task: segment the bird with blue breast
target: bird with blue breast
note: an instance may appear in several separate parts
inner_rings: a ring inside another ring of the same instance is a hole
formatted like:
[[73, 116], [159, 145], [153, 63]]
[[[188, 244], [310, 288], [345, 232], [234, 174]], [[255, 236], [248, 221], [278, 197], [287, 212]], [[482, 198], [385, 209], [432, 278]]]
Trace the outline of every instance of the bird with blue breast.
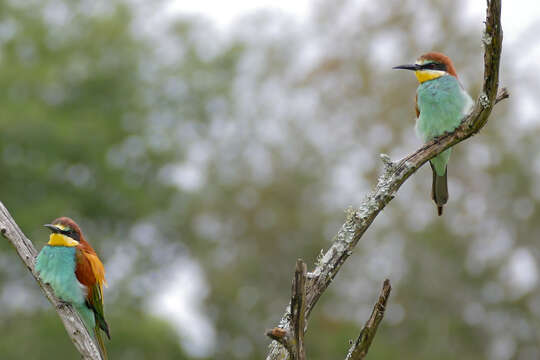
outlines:
[[102, 330], [110, 340], [109, 327], [104, 317], [103, 288], [106, 283], [104, 266], [95, 251], [85, 239], [80, 227], [71, 219], [67, 217], [60, 217], [49, 224], [43, 225], [51, 231], [48, 242], [39, 253], [36, 260], [35, 269], [43, 282], [49, 284], [58, 298], [65, 302], [69, 303], [77, 310], [89, 332], [93, 333], [98, 345], [102, 358], [107, 360], [107, 354], [101, 332]]
[[[460, 125], [462, 120], [471, 110], [473, 101], [461, 84], [453, 64], [449, 57], [439, 52], [429, 52], [419, 57], [414, 64], [396, 66], [394, 69], [404, 69], [414, 71], [419, 83], [416, 93], [416, 132], [423, 142], [427, 142], [454, 130]], [[443, 207], [448, 202], [447, 166], [451, 153], [451, 147], [430, 160], [432, 172], [432, 198], [437, 208], [437, 212], [439, 216], [443, 214]]]

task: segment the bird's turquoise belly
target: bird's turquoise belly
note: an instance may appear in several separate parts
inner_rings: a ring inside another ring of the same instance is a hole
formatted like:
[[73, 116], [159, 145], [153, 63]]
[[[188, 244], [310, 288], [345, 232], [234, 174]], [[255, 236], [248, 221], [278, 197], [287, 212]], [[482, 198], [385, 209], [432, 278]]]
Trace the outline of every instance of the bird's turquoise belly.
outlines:
[[84, 305], [85, 301], [85, 290], [84, 286], [80, 284], [75, 275], [75, 247], [52, 246], [46, 245], [39, 254], [36, 260], [36, 264], [35, 268], [43, 282], [50, 284], [55, 293], [55, 295], [64, 301], [69, 302], [76, 306]]
[[[452, 76], [447, 75], [439, 78], [422, 83], [417, 90], [417, 103], [420, 114], [417, 120], [416, 127], [416, 131], [419, 137], [425, 142], [429, 141], [448, 132], [452, 131], [459, 126], [464, 115], [468, 111], [472, 101], [467, 93], [464, 91], [456, 78]], [[431, 160], [436, 172], [439, 176], [443, 176], [446, 171], [446, 166], [451, 154], [451, 149], [448, 149], [435, 157]]]
[[457, 80], [452, 76], [447, 75], [436, 79], [424, 82], [418, 87], [417, 94], [417, 103], [420, 113], [417, 121], [416, 128], [418, 135], [426, 142], [447, 132], [453, 131], [460, 123], [466, 111], [469, 103], [472, 103], [469, 96], [463, 91]]

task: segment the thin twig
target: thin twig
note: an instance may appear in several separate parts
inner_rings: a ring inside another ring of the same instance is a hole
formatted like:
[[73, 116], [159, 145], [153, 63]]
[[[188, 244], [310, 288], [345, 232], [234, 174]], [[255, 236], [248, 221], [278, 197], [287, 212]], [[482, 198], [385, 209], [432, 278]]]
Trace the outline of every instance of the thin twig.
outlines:
[[51, 288], [40, 280], [36, 273], [34, 268], [37, 251], [30, 240], [24, 234], [14, 220], [4, 205], [0, 201], [0, 232], [15, 248], [22, 261], [38, 283], [46, 297], [52, 304], [56, 310], [71, 340], [81, 355], [83, 360], [101, 360], [101, 356], [88, 331], [79, 317], [78, 313], [68, 304], [59, 300], [54, 294]]
[[364, 359], [376, 334], [378, 327], [384, 316], [385, 309], [391, 290], [390, 282], [387, 278], [384, 282], [379, 298], [374, 307], [370, 317], [361, 331], [359, 336], [355, 342], [351, 347], [347, 355], [346, 360], [360, 360]]
[[495, 102], [495, 104], [499, 103], [501, 101], [510, 97], [509, 93], [506, 87], [504, 87], [500, 89], [497, 95]]
[[[476, 102], [471, 113], [464, 118], [461, 125], [451, 133], [442, 136], [428, 143], [412, 154], [395, 163], [389, 160], [385, 161], [383, 174], [379, 178], [375, 189], [369, 193], [358, 209], [348, 209], [347, 218], [329, 248], [317, 264], [313, 272], [307, 273], [306, 291], [305, 316], [308, 317], [317, 302], [353, 251], [356, 245], [378, 214], [393, 198], [403, 183], [426, 162], [448, 148], [474, 135], [485, 125], [493, 107], [499, 101], [508, 97], [508, 92], [504, 89], [498, 94], [498, 77], [500, 58], [502, 47], [502, 29], [500, 21], [501, 0], [488, 0], [485, 32], [483, 37], [485, 53], [484, 58], [484, 77], [483, 90]], [[272, 342], [266, 360], [283, 360], [288, 358], [288, 352], [276, 342]], [[289, 314], [287, 310], [282, 317], [279, 327], [288, 330], [290, 327]]]

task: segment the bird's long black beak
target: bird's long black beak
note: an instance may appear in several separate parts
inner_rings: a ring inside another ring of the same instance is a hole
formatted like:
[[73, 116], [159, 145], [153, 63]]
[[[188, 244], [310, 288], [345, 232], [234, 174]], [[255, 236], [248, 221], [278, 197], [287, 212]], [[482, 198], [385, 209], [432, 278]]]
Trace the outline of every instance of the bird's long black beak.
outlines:
[[401, 65], [393, 67], [393, 69], [402, 69], [411, 70], [415, 71], [420, 69], [421, 68], [420, 65], [414, 64], [407, 64], [405, 65]]
[[52, 233], [59, 233], [61, 232], [61, 228], [60, 230], [57, 226], [50, 224], [44, 224], [45, 227], [49, 228], [49, 231], [50, 229]]

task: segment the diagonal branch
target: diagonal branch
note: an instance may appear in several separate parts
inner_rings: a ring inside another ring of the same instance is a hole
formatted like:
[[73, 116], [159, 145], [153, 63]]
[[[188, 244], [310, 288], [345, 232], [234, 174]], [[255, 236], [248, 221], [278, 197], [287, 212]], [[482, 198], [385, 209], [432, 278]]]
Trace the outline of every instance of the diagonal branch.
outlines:
[[99, 352], [88, 331], [79, 317], [78, 313], [74, 310], [72, 306], [58, 299], [54, 294], [51, 288], [40, 280], [34, 268], [37, 252], [32, 243], [23, 233], [1, 201], [0, 204], [0, 232], [15, 248], [19, 256], [25, 265], [37, 282], [45, 295], [55, 308], [71, 340], [81, 355], [83, 360], [102, 360]]
[[[375, 189], [369, 193], [358, 209], [348, 209], [345, 222], [334, 239], [332, 244], [318, 263], [313, 271], [307, 274], [306, 293], [306, 319], [310, 314], [313, 308], [345, 262], [351, 254], [356, 245], [378, 214], [394, 197], [396, 193], [404, 182], [425, 163], [444, 150], [476, 134], [486, 123], [493, 107], [499, 101], [509, 96], [505, 88], [498, 94], [499, 67], [503, 38], [500, 20], [501, 10], [501, 0], [488, 0], [485, 31], [483, 41], [485, 51], [484, 60], [484, 79], [482, 91], [475, 104], [471, 113], [464, 118], [460, 126], [451, 133], [446, 134], [428, 143], [412, 154], [395, 163], [391, 161], [387, 155], [382, 156], [385, 165], [383, 173], [379, 178]], [[272, 342], [266, 360], [288, 359], [288, 353], [276, 342]], [[291, 326], [289, 319], [290, 314], [287, 310], [281, 319], [279, 327], [288, 330]]]
[[387, 278], [384, 282], [379, 298], [373, 309], [371, 316], [361, 331], [359, 336], [355, 342], [351, 347], [347, 355], [346, 360], [361, 360], [365, 358], [373, 340], [376, 334], [377, 329], [384, 316], [385, 309], [391, 290], [390, 282]]

